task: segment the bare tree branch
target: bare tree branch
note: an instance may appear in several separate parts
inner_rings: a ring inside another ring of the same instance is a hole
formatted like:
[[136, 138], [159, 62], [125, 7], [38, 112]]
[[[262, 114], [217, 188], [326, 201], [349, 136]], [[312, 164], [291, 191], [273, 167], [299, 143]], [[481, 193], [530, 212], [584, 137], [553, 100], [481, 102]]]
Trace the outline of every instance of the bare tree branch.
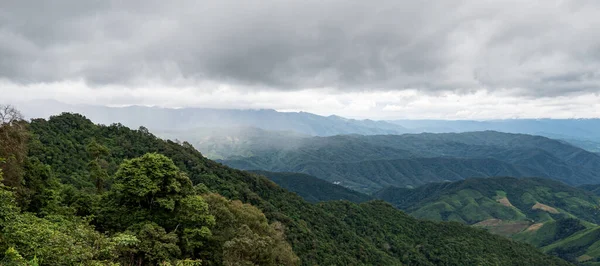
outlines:
[[0, 124], [7, 124], [11, 125], [15, 123], [16, 122], [24, 120], [23, 116], [20, 111], [17, 110], [14, 106], [10, 105], [0, 105]]

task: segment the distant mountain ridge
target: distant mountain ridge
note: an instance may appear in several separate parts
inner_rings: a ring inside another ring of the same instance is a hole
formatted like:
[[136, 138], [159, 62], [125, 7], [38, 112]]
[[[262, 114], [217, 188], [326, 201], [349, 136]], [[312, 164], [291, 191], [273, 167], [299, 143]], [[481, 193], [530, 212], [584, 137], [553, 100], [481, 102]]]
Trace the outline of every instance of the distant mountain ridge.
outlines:
[[134, 127], [144, 126], [154, 130], [187, 130], [200, 127], [254, 127], [266, 130], [293, 131], [309, 135], [322, 136], [328, 136], [342, 134], [361, 134], [365, 135], [382, 134], [421, 133], [425, 132], [434, 133], [456, 133], [491, 130], [505, 132], [538, 135], [565, 140], [596, 152], [600, 152], [600, 118], [578, 119], [504, 119], [475, 121], [477, 120], [417, 120], [412, 119], [394, 120], [360, 120], [341, 117], [336, 115], [322, 116], [305, 112], [280, 112], [269, 109], [222, 109], [200, 108], [168, 108], [139, 106], [113, 107], [86, 105], [71, 105], [52, 100], [40, 100], [20, 103], [16, 105], [28, 118], [47, 117], [66, 111], [82, 113], [98, 123], [109, 124], [119, 122], [127, 126]]
[[471, 177], [511, 176], [520, 177], [546, 177], [574, 185], [600, 183], [600, 156], [564, 142], [547, 138], [546, 137], [485, 131], [484, 132], [450, 133], [433, 134], [429, 133], [415, 134], [362, 136], [356, 135], [302, 138], [291, 141], [292, 145], [285, 149], [260, 146], [247, 147], [250, 156], [233, 155], [220, 161], [235, 168], [250, 170], [261, 170], [281, 172], [300, 172], [315, 176], [331, 182], [338, 182], [342, 185], [364, 193], [369, 193], [387, 186], [418, 186], [426, 183], [444, 181], [454, 181]]
[[547, 136], [553, 138], [572, 138], [592, 140], [600, 140], [600, 118], [570, 119], [549, 119], [505, 119], [478, 121], [474, 120], [389, 120], [388, 122], [397, 124], [417, 132], [446, 133], [453, 132], [457, 133], [473, 131], [481, 131], [490, 130], [511, 133], [518, 133]]
[[90, 105], [69, 105], [54, 101], [22, 103], [17, 105], [27, 117], [32, 118], [42, 117], [46, 118], [57, 113], [66, 111], [80, 113], [97, 123], [105, 124], [120, 123], [126, 126], [135, 128], [143, 126], [156, 131], [188, 130], [202, 127], [207, 128], [230, 127], [251, 127], [260, 128], [265, 130], [288, 131], [317, 136], [326, 136], [342, 134], [361, 134], [365, 135], [380, 134], [397, 134], [409, 132], [399, 125], [383, 121], [349, 119], [336, 116], [322, 116], [305, 112], [280, 112], [270, 109], [247, 110], [235, 109], [185, 108], [168, 108], [137, 106], [119, 107], [94, 106]]

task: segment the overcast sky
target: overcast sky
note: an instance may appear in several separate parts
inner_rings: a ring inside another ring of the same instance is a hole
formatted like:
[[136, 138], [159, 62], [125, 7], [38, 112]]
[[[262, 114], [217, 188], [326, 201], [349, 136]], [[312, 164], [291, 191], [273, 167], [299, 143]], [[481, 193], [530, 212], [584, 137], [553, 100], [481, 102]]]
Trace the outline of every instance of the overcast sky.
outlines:
[[284, 111], [306, 111], [325, 115], [334, 114], [358, 118], [412, 118], [473, 119], [543, 117], [567, 118], [600, 116], [600, 0], [567, 1], [547, 0], [502, 1], [498, 0], [380, 1], [275, 0], [243, 1], [232, 0], [208, 1], [184, 0], [164, 1], [0, 0], [0, 102], [15, 102], [36, 99], [52, 99], [75, 104], [118, 105], [151, 105], [168, 107], [271, 108]]

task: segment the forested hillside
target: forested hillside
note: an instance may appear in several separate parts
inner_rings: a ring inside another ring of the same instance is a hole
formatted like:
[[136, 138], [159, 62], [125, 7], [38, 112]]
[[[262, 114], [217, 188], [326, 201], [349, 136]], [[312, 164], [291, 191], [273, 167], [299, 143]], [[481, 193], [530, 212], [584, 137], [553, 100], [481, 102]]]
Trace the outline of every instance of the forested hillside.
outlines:
[[283, 188], [296, 193], [307, 201], [315, 203], [317, 202], [339, 200], [345, 200], [358, 203], [364, 202], [375, 199], [372, 196], [348, 189], [339, 185], [333, 184], [318, 178], [309, 175], [297, 173], [274, 172], [260, 171], [251, 171], [251, 172], [265, 176]]
[[463, 133], [386, 135], [366, 136], [354, 135], [293, 139], [286, 148], [275, 148], [268, 146], [246, 146], [248, 156], [232, 156], [220, 161], [238, 169], [284, 172], [300, 172], [315, 176], [331, 182], [337, 182], [346, 187], [362, 192], [370, 193], [388, 186], [404, 187], [409, 186], [416, 186], [432, 182], [453, 181], [474, 177], [508, 176], [521, 177], [544, 177], [559, 180], [572, 185], [600, 183], [600, 156], [563, 142], [545, 137], [487, 131]]
[[533, 247], [455, 223], [442, 223], [419, 221], [380, 201], [357, 204], [341, 201], [312, 204], [261, 176], [229, 168], [206, 159], [189, 144], [161, 140], [143, 128], [132, 130], [121, 125], [99, 126], [77, 114], [63, 114], [46, 120], [36, 119], [28, 123], [17, 121], [2, 123], [0, 154], [3, 159], [3, 185], [0, 191], [0, 248], [6, 251], [1, 258], [3, 264], [9, 265], [30, 262], [45, 265], [110, 265], [117, 262], [122, 264], [229, 265], [382, 265], [568, 265], [564, 261], [545, 255]]
[[582, 189], [588, 191], [589, 191], [594, 194], [600, 196], [600, 184], [588, 184], [586, 185], [582, 185], [578, 187]]
[[469, 179], [455, 182], [435, 183], [425, 185], [412, 189], [390, 187], [377, 192], [374, 196], [386, 201], [418, 218], [442, 221], [455, 221], [484, 228], [494, 233], [506, 236], [541, 247], [546, 251], [572, 261], [600, 261], [600, 243], [598, 238], [600, 218], [600, 198], [589, 192], [569, 186], [557, 181], [539, 178], [527, 178], [495, 177], [489, 178]]

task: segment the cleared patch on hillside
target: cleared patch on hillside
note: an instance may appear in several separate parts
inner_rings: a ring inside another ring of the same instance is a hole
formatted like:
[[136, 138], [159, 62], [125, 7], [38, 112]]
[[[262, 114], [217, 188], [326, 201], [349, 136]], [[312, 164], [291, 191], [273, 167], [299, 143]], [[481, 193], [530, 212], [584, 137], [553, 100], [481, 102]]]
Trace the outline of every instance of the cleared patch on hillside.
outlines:
[[530, 226], [530, 223], [526, 221], [505, 221], [498, 219], [489, 219], [482, 221], [473, 225], [474, 226], [485, 228], [485, 229], [494, 234], [505, 236], [510, 236], [515, 234], [521, 232]]
[[594, 258], [588, 255], [584, 255], [577, 257], [577, 261], [581, 263], [584, 262], [589, 261], [593, 259], [594, 259]]
[[541, 210], [554, 214], [558, 214], [559, 212], [558, 210], [554, 208], [544, 204], [537, 202], [536, 204], [532, 206], [532, 210]]
[[491, 226], [496, 226], [502, 224], [502, 220], [498, 219], [497, 219], [491, 218], [493, 219], [488, 219], [474, 224], [474, 226], [480, 226], [484, 227]]
[[545, 223], [535, 223], [528, 227], [525, 231], [528, 232], [534, 232], [540, 229], [544, 224]]
[[504, 206], [509, 207], [514, 207], [508, 199], [509, 198], [504, 197], [502, 198], [500, 198], [496, 199], [496, 201]]

